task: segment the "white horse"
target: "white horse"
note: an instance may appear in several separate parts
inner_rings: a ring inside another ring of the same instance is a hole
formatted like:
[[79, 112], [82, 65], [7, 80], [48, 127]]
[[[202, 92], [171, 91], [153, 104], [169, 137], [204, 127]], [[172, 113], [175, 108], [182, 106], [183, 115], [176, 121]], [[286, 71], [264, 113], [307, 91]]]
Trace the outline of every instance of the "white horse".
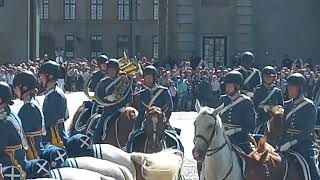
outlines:
[[238, 161], [236, 152], [232, 148], [232, 146], [228, 138], [225, 133], [224, 127], [220, 118], [219, 113], [223, 107], [223, 105], [215, 109], [207, 107], [201, 107], [201, 106], [198, 100], [196, 103], [196, 108], [198, 115], [194, 123], [195, 128], [194, 143], [193, 155], [195, 160], [202, 163], [202, 169], [200, 177], [201, 180], [243, 180], [242, 171]]

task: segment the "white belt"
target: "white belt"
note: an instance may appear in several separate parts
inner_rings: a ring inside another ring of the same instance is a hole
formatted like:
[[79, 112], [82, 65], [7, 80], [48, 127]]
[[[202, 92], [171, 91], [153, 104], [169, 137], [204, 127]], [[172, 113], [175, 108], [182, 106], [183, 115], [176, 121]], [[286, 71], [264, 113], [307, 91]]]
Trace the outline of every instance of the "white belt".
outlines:
[[227, 130], [225, 132], [228, 136], [229, 134], [229, 136], [242, 131], [242, 128], [235, 128]]

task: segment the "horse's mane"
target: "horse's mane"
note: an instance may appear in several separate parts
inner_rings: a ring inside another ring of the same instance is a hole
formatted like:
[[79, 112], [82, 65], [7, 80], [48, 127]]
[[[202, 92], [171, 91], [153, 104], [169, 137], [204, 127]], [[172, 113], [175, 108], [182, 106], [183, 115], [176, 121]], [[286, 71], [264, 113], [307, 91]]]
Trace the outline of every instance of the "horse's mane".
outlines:
[[142, 165], [142, 173], [144, 177], [146, 180], [157, 179], [169, 179], [167, 180], [175, 179], [177, 178], [182, 167], [183, 163], [183, 154], [181, 151], [173, 149], [169, 149], [156, 153], [151, 154], [139, 153], [132, 153], [131, 155], [131, 159], [135, 162]]
[[[210, 115], [213, 119], [214, 117], [212, 115], [215, 110], [215, 109], [205, 106], [201, 108], [198, 114], [198, 118], [200, 116], [206, 115]], [[215, 116], [217, 125], [218, 127], [222, 127], [223, 125], [222, 121], [219, 114]]]
[[262, 162], [270, 162], [275, 166], [277, 162], [281, 162], [281, 156], [275, 152], [275, 150], [268, 142], [267, 144], [267, 139], [266, 137], [262, 137], [259, 142], [258, 145], [258, 149], [254, 151], [249, 154], [249, 157], [257, 161]]

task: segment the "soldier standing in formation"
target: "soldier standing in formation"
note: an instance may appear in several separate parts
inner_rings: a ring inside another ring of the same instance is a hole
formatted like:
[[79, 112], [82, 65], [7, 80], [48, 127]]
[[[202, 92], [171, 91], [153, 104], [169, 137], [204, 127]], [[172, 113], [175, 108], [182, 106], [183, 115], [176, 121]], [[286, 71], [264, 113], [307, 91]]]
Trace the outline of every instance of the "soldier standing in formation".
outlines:
[[69, 113], [68, 115], [67, 101], [65, 97], [64, 93], [57, 85], [57, 80], [60, 76], [60, 65], [53, 61], [48, 61], [43, 64], [39, 69], [39, 73], [42, 86], [46, 89], [42, 110], [43, 112], [46, 131], [46, 135], [43, 138], [43, 144], [51, 144], [60, 147], [64, 147], [64, 145], [67, 141], [68, 137], [65, 131], [64, 123], [66, 119], [68, 119]]
[[38, 82], [36, 77], [33, 73], [29, 71], [25, 71], [18, 74], [14, 77], [13, 83], [14, 91], [17, 97], [25, 103], [20, 109], [18, 115], [21, 120], [22, 126], [26, 136], [28, 144], [27, 157], [28, 160], [36, 159], [40, 158], [42, 146], [41, 144], [42, 140], [42, 135], [45, 135], [44, 121], [42, 111], [41, 111], [39, 102], [34, 98], [37, 92]]

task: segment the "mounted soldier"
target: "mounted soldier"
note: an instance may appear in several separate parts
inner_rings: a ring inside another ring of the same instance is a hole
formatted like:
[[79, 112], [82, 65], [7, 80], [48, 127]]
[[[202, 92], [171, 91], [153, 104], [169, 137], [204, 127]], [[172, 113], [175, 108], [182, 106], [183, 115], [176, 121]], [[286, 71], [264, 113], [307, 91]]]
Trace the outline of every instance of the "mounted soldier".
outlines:
[[36, 92], [37, 94], [38, 81], [36, 77], [32, 72], [28, 71], [24, 71], [16, 75], [13, 81], [14, 92], [18, 98], [23, 101], [24, 105], [20, 109], [18, 115], [21, 120], [22, 126], [26, 136], [28, 144], [27, 156], [27, 160], [38, 159], [41, 154], [42, 144], [41, 146], [42, 139], [42, 135], [46, 135], [46, 131], [44, 125], [44, 119], [42, 113], [39, 102], [35, 98]]
[[[99, 69], [94, 72], [93, 73], [89, 80], [88, 79], [87, 85], [90, 91], [94, 92], [95, 91], [98, 84], [100, 80], [106, 77], [107, 73], [107, 63], [109, 59], [108, 58], [106, 55], [101, 55], [96, 59]], [[91, 115], [95, 114], [97, 112], [97, 108], [98, 106], [97, 102], [93, 100], [92, 103], [93, 103], [91, 107]], [[100, 113], [102, 113], [101, 111]]]
[[[317, 111], [314, 103], [310, 100], [304, 96], [303, 91], [306, 84], [306, 79], [302, 74], [298, 73], [294, 73], [289, 76], [287, 80], [288, 86], [288, 93], [290, 100], [285, 102], [284, 105], [285, 112], [284, 117], [284, 125], [283, 134], [280, 139], [279, 147], [280, 152], [285, 152], [289, 151], [297, 157], [303, 157], [302, 164], [307, 164], [309, 168], [311, 177], [312, 180], [320, 179], [320, 175], [318, 167], [318, 158], [317, 160], [318, 152], [317, 146], [313, 136], [316, 120]], [[293, 150], [293, 152], [288, 150]]]
[[94, 134], [93, 143], [102, 143], [106, 138], [106, 131], [109, 121], [113, 121], [119, 117], [122, 112], [129, 106], [129, 104], [132, 100], [132, 79], [125, 74], [120, 74], [120, 65], [117, 59], [110, 59], [107, 64], [108, 77], [101, 80], [97, 86], [95, 93], [96, 95], [97, 101], [99, 101], [99, 104], [104, 106], [103, 114], [102, 114], [98, 123], [95, 130]]
[[43, 104], [42, 111], [43, 111], [46, 133], [43, 137], [43, 145], [50, 144], [60, 147], [63, 147], [66, 142], [68, 138], [65, 130], [64, 123], [66, 119], [68, 119], [69, 113], [68, 115], [67, 100], [63, 91], [57, 85], [57, 79], [60, 78], [60, 65], [53, 61], [48, 61], [42, 65], [39, 69], [39, 73], [42, 86], [45, 88], [45, 98]]
[[253, 97], [254, 88], [262, 83], [260, 71], [256, 69], [253, 67], [254, 61], [254, 55], [250, 52], [244, 52], [241, 57], [241, 64], [240, 68], [236, 69], [238, 71], [241, 73], [244, 79], [243, 87], [242, 88], [242, 92], [246, 94], [247, 96], [252, 97]]
[[149, 65], [145, 67], [143, 73], [145, 90], [144, 88], [140, 93], [140, 103], [138, 106], [139, 115], [137, 121], [136, 120], [135, 130], [141, 129], [143, 120], [144, 120], [145, 112], [146, 107], [150, 107], [155, 106], [161, 108], [165, 108], [167, 109], [165, 113], [166, 120], [169, 121], [172, 112], [173, 104], [171, 96], [169, 91], [168, 88], [158, 85], [158, 73], [157, 69], [153, 66]]
[[263, 83], [256, 88], [254, 94], [253, 98], [253, 102], [255, 106], [255, 110], [257, 114], [257, 126], [255, 130], [256, 135], [257, 134], [264, 134], [265, 132], [266, 125], [267, 121], [271, 118], [269, 114], [269, 110], [273, 107], [279, 105], [283, 106], [283, 97], [281, 89], [277, 88], [275, 84], [274, 84], [276, 77], [276, 73], [275, 69], [271, 66], [265, 66], [262, 71]]
[[227, 94], [220, 96], [217, 106], [218, 107], [224, 103], [224, 106], [220, 113], [221, 118], [226, 131], [226, 133], [229, 137], [232, 144], [237, 145], [243, 151], [248, 154], [253, 151], [250, 144], [250, 138], [249, 134], [253, 132], [256, 124], [255, 119], [255, 115], [254, 106], [252, 101], [249, 97], [245, 95], [240, 93], [241, 88], [243, 84], [243, 77], [241, 73], [237, 71], [231, 71], [225, 76], [226, 90]]
[[4, 82], [0, 82], [0, 138], [0, 163], [5, 167], [14, 166], [19, 172], [21, 179], [36, 177], [35, 178], [41, 177], [45, 174], [49, 172], [48, 163], [47, 161], [39, 159], [35, 159], [30, 161], [26, 161], [26, 155], [25, 151], [28, 151], [28, 146], [27, 137], [25, 136], [20, 118], [14, 113], [10, 109], [9, 105], [13, 105], [12, 97], [12, 93], [11, 89], [8, 84]]

